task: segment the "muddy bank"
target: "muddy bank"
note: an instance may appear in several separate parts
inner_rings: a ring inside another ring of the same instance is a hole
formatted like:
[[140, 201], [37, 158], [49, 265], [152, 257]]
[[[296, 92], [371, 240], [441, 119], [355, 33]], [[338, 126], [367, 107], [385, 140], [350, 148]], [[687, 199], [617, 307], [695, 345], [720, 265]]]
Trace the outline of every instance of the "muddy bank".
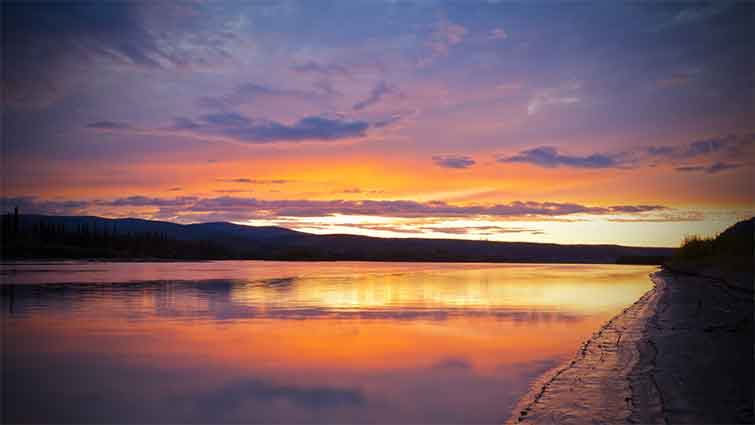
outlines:
[[742, 284], [701, 276], [660, 271], [653, 278], [664, 286], [663, 294], [659, 298], [656, 314], [650, 317], [640, 347], [641, 359], [629, 380], [633, 382], [633, 400], [642, 400], [652, 388], [648, 389], [648, 382], [652, 383], [660, 396], [663, 417], [650, 422], [642, 405], [636, 406], [629, 420], [642, 423], [753, 423], [753, 384], [755, 377], [753, 370], [753, 301], [752, 292], [745, 291]]
[[608, 322], [585, 343], [572, 361], [544, 377], [520, 403], [508, 423], [552, 424], [613, 423], [673, 424], [680, 423], [753, 423], [753, 384], [755, 377], [753, 370], [753, 293], [740, 290], [741, 285], [707, 277], [663, 271], [651, 275], [654, 287], [623, 312]]

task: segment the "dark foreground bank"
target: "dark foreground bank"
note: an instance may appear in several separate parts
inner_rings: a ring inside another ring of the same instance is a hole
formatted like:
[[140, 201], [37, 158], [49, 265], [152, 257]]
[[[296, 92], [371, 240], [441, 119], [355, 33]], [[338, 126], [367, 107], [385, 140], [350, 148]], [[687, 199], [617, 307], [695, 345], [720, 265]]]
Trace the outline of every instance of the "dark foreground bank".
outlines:
[[665, 270], [652, 275], [655, 287], [634, 304], [601, 328], [582, 348], [571, 362], [548, 376], [520, 404], [513, 413], [510, 423], [593, 423], [712, 424], [753, 423], [753, 384], [755, 380], [753, 347], [753, 292], [742, 288], [743, 284], [686, 273], [682, 274]]
[[[743, 289], [745, 282], [735, 282], [695, 275], [664, 272], [658, 275], [666, 287], [659, 298], [656, 314], [649, 318], [640, 351], [640, 368], [632, 378], [634, 382], [654, 383], [656, 390], [640, 384], [633, 388], [634, 400], [641, 400], [650, 391], [657, 391], [660, 396], [662, 418], [665, 423], [753, 423], [753, 384], [755, 380], [753, 348], [753, 292]], [[644, 415], [647, 407], [640, 404], [633, 409], [633, 422], [645, 423], [650, 419], [662, 419]]]

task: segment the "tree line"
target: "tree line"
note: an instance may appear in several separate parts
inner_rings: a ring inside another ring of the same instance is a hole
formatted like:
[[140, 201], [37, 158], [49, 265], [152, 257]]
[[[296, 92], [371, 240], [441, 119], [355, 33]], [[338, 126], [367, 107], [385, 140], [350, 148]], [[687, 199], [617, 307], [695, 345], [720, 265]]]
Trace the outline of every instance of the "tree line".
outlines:
[[229, 252], [219, 243], [208, 240], [178, 240], [163, 232], [127, 232], [119, 230], [116, 223], [98, 222], [94, 219], [77, 223], [61, 223], [42, 217], [21, 216], [16, 207], [14, 212], [2, 215], [0, 226], [2, 230], [2, 248], [0, 256], [7, 259], [42, 258], [131, 258], [214, 259], [229, 258]]

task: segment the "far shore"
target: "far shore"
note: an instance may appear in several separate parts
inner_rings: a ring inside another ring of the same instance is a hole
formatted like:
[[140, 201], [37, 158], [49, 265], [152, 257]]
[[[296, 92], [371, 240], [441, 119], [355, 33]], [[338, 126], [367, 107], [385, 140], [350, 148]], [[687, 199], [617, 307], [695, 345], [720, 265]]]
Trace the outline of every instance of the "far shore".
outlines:
[[655, 286], [631, 306], [602, 326], [580, 349], [573, 360], [546, 374], [520, 402], [508, 420], [509, 424], [528, 423], [536, 424], [627, 423], [659, 424], [674, 423], [753, 423], [753, 364], [755, 360], [753, 338], [753, 291], [747, 288], [747, 274], [732, 275], [690, 268], [680, 271], [666, 268], [650, 275]]
[[471, 264], [475, 263], [486, 264], [585, 264], [629, 266], [646, 265], [650, 266], [659, 265], [654, 262], [648, 263], [640, 263], [601, 261], [565, 261], [557, 259], [507, 260], [485, 260], [463, 259], [452, 260], [440, 259], [365, 259], [301, 258], [288, 258], [282, 259], [260, 258], [199, 258], [195, 259], [183, 258], [139, 257], [128, 258], [120, 257], [95, 257], [87, 258], [42, 257], [38, 258], [0, 258], [0, 265], [5, 264], [52, 262], [69, 262], [73, 261], [88, 262], [108, 262], [119, 263], [142, 262], [198, 262], [221, 261], [256, 261], [279, 262], [340, 262], [395, 263], [450, 263]]

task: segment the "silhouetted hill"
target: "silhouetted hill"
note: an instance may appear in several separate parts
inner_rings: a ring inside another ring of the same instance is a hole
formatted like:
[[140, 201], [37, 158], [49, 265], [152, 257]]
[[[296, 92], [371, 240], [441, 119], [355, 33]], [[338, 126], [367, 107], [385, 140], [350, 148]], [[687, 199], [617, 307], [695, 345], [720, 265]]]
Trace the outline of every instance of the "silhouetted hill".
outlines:
[[[166, 222], [137, 219], [111, 219], [89, 216], [63, 216], [19, 215], [16, 237], [4, 241], [3, 256], [7, 258], [39, 258], [43, 257], [74, 258], [98, 257], [111, 258], [153, 257], [160, 258], [207, 258], [287, 260], [356, 260], [379, 261], [439, 261], [542, 262], [641, 263], [657, 264], [671, 256], [673, 250], [668, 248], [629, 247], [614, 245], [567, 245], [517, 242], [497, 242], [453, 239], [381, 238], [343, 234], [315, 235], [274, 226], [258, 227], [219, 222], [185, 225]], [[14, 220], [8, 214], [3, 220]]]
[[752, 291], [755, 284], [755, 217], [743, 220], [728, 228], [714, 238], [704, 238], [697, 236], [693, 236], [686, 238], [682, 245], [675, 253], [672, 259], [665, 266], [674, 271], [697, 274], [722, 279], [739, 288], [745, 288]]
[[687, 237], [674, 256], [674, 261], [731, 261], [735, 259], [743, 259], [752, 262], [755, 245], [755, 217], [737, 223], [722, 232], [714, 238], [704, 238], [697, 236]]
[[745, 220], [743, 220], [728, 228], [715, 238], [721, 249], [729, 249], [734, 252], [740, 252], [744, 255], [752, 255], [755, 238], [755, 217]]
[[168, 222], [130, 218], [118, 219], [111, 219], [93, 216], [63, 216], [29, 215], [19, 215], [21, 231], [28, 230], [41, 222], [57, 225], [61, 224], [71, 231], [82, 225], [94, 227], [113, 229], [120, 233], [163, 233], [172, 238], [179, 240], [203, 240], [224, 237], [254, 238], [263, 240], [303, 233], [281, 227], [269, 226], [262, 227], [246, 226], [223, 222], [215, 222], [185, 225]]

